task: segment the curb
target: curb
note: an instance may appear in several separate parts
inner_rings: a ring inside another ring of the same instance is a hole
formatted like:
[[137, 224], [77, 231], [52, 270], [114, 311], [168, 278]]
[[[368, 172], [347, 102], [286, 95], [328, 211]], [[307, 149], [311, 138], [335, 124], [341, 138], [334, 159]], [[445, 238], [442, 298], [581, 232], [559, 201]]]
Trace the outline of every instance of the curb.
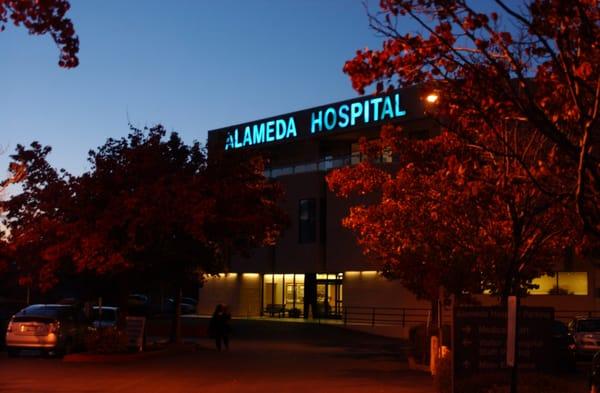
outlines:
[[66, 355], [62, 358], [63, 362], [86, 363], [86, 362], [115, 363], [126, 362], [144, 359], [154, 357], [168, 352], [167, 349], [162, 349], [153, 351], [132, 353], [112, 354], [84, 353], [78, 353]]

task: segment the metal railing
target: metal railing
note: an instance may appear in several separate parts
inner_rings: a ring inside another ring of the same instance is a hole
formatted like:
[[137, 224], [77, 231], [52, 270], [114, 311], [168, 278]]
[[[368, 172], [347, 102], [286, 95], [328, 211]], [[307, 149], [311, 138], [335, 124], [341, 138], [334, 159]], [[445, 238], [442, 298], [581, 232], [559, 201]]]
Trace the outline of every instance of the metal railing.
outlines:
[[[431, 320], [431, 308], [409, 308], [387, 307], [349, 306], [343, 307], [343, 319], [344, 325], [359, 325], [375, 327], [376, 326], [390, 326], [409, 327], [423, 324], [428, 325]], [[446, 324], [450, 321], [451, 311], [445, 308], [442, 313], [442, 318]]]
[[[344, 306], [342, 312], [343, 325], [383, 326], [389, 326], [410, 327], [422, 324], [427, 325], [431, 322], [431, 310], [428, 308], [411, 308], [389, 307], [351, 306]], [[555, 309], [555, 319], [563, 322], [567, 322], [576, 317], [596, 317], [600, 318], [600, 310], [571, 310]], [[443, 324], [450, 324], [452, 312], [450, 308], [444, 308], [442, 312]]]

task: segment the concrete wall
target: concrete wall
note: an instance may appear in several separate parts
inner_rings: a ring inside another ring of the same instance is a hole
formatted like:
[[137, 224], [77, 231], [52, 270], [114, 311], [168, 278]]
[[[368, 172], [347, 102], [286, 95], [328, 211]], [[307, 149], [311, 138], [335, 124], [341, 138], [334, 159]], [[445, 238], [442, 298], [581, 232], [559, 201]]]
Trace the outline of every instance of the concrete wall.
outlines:
[[344, 274], [343, 291], [344, 306], [392, 307], [413, 308], [429, 308], [430, 304], [426, 301], [419, 300], [396, 280], [389, 280], [383, 277], [375, 271], [366, 271], [362, 272], [354, 271], [349, 271]]
[[201, 289], [199, 289], [197, 312], [202, 315], [211, 315], [217, 304], [224, 304], [228, 305], [232, 316], [256, 316], [260, 315], [261, 303], [261, 277], [257, 274], [237, 274], [233, 273], [216, 277], [208, 278]]

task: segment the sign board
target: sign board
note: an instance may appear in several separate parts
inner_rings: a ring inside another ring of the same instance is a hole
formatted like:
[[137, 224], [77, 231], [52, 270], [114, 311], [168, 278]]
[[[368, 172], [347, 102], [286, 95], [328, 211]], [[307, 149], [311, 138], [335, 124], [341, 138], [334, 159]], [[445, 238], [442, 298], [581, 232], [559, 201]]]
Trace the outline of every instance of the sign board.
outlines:
[[[454, 364], [455, 380], [473, 375], [502, 370], [507, 368], [507, 336], [508, 316], [507, 307], [454, 307], [454, 335], [453, 339], [454, 351]], [[527, 307], [520, 307], [518, 315], [518, 333], [515, 337], [518, 343], [518, 369], [541, 371], [551, 371], [553, 366], [552, 345], [552, 332], [554, 316], [553, 308]]]
[[128, 347], [132, 348], [136, 348], [137, 351], [142, 351], [144, 344], [144, 333], [146, 317], [126, 316], [126, 332], [128, 340]]
[[290, 113], [217, 129], [209, 131], [209, 145], [211, 150], [229, 151], [238, 150], [280, 143], [288, 143], [304, 139], [359, 129], [385, 123], [423, 118], [424, 114], [424, 108], [419, 96], [421, 92], [417, 89], [408, 88], [394, 91], [380, 95], [370, 95]]

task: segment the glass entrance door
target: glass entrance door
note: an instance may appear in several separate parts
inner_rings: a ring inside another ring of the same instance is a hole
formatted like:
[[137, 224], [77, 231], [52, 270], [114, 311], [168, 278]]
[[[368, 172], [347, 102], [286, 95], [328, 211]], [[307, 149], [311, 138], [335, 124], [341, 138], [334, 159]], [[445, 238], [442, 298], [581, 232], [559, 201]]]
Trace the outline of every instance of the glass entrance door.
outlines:
[[342, 287], [343, 275], [341, 274], [317, 274], [317, 286], [316, 290], [317, 300], [317, 312], [319, 317], [326, 318], [339, 318], [342, 316], [343, 298]]

